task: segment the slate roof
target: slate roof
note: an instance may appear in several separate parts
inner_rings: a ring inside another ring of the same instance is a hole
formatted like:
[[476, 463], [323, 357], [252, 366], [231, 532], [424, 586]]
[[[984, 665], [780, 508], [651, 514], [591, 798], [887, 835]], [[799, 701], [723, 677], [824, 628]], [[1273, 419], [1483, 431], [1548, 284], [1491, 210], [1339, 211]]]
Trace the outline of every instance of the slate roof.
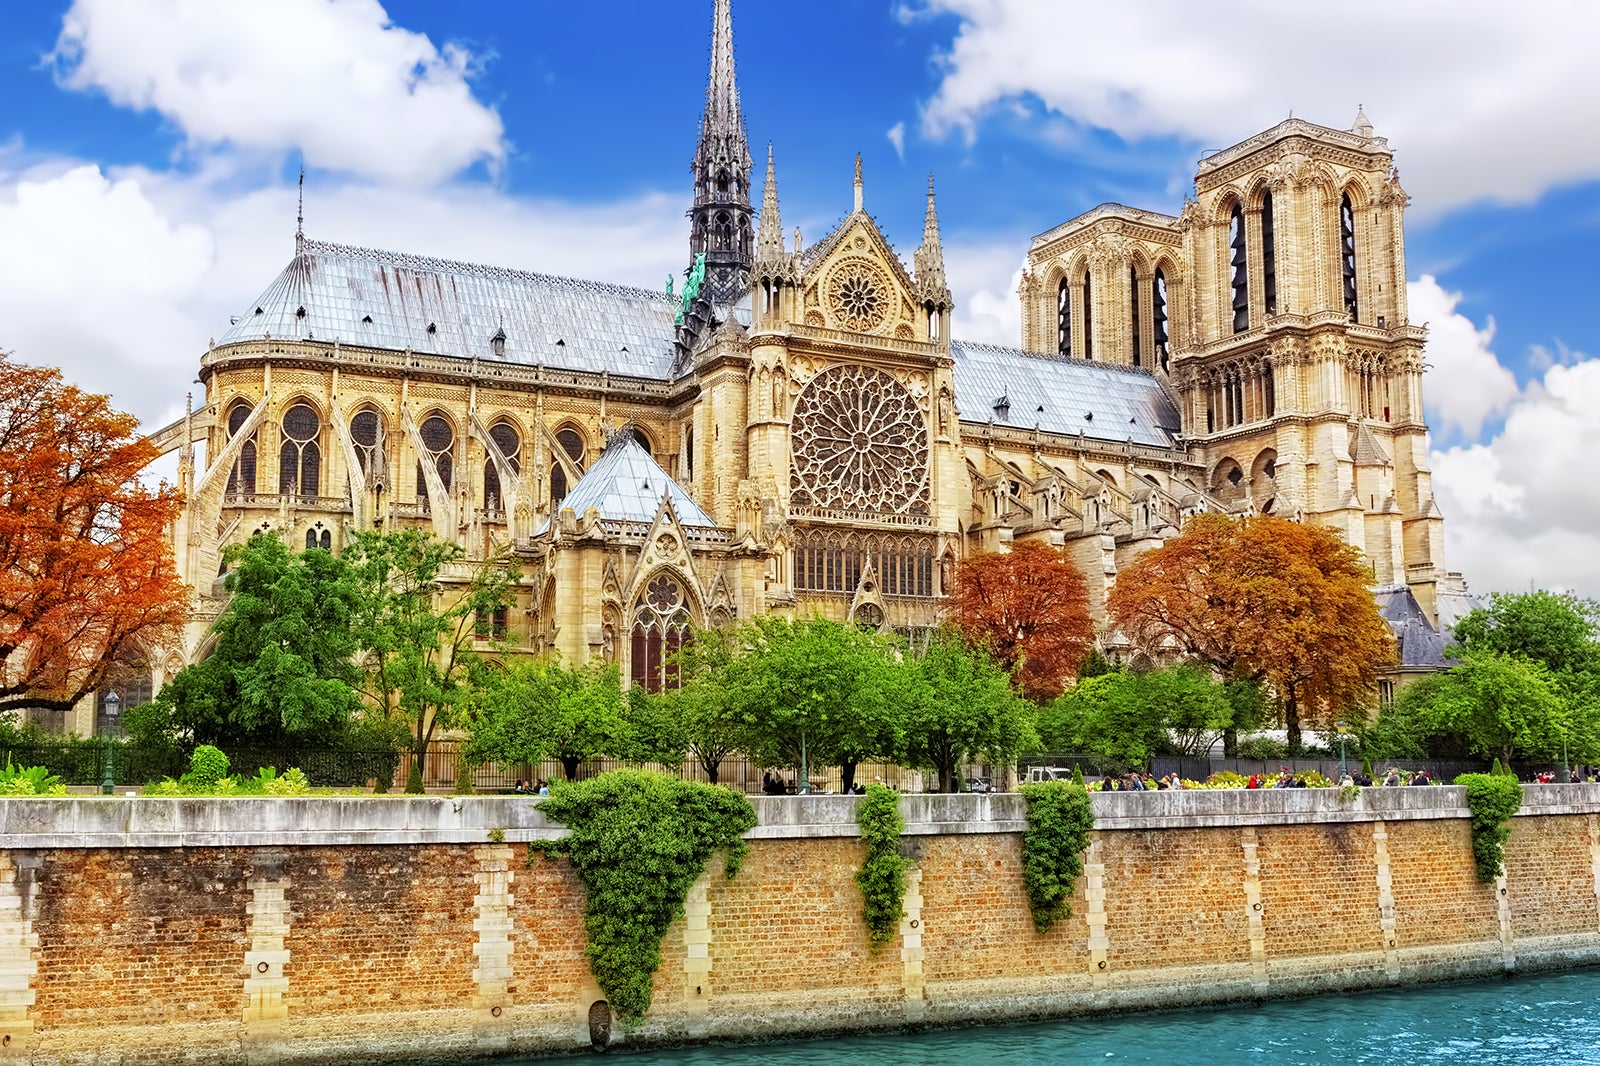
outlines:
[[[271, 338], [334, 340], [377, 348], [490, 359], [665, 380], [671, 376], [677, 302], [662, 292], [307, 240], [277, 279], [238, 316], [220, 343]], [[492, 341], [500, 330], [504, 335], [504, 355], [496, 355]]]
[[1443, 669], [1452, 665], [1445, 657], [1446, 637], [1432, 626], [1409, 587], [1403, 584], [1377, 587], [1372, 592], [1381, 615], [1389, 626], [1397, 642], [1400, 669]]
[[[1031, 429], [1037, 424], [1042, 431], [1160, 447], [1173, 447], [1182, 427], [1177, 408], [1163, 386], [1152, 374], [1136, 368], [1042, 354], [986, 344], [952, 341], [953, 371], [959, 415], [964, 422], [988, 422], [1020, 429]], [[1004, 396], [1010, 407], [1005, 420], [994, 410], [995, 402]]]
[[679, 522], [685, 527], [713, 527], [717, 525], [680, 485], [631, 437], [618, 434], [560, 504], [563, 509], [570, 508], [580, 517], [591, 507], [597, 508], [602, 518], [647, 523], [653, 523], [664, 495], [670, 498]]

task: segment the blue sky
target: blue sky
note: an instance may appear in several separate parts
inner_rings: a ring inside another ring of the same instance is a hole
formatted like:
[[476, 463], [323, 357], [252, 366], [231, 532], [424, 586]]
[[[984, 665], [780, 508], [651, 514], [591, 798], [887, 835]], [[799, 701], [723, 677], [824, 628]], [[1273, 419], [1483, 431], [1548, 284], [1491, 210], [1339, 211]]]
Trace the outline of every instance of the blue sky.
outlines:
[[[815, 0], [793, 5], [734, 0], [738, 71], [755, 155], [774, 141], [785, 227], [817, 238], [848, 208], [853, 154], [865, 153], [867, 206], [906, 255], [919, 238], [925, 177], [935, 175], [961, 335], [1016, 343], [1015, 276], [1029, 237], [1108, 199], [1176, 214], [1201, 152], [1240, 141], [1289, 114], [1345, 127], [1360, 103], [1392, 145], [1412, 203], [1407, 234], [1413, 320], [1431, 324], [1428, 394], [1437, 490], [1448, 520], [1450, 559], [1480, 589], [1552, 584], [1600, 592], [1600, 498], [1581, 475], [1600, 446], [1600, 346], [1590, 305], [1600, 270], [1590, 253], [1600, 230], [1600, 76], [1585, 44], [1600, 38], [1600, 15], [1550, 0], [1506, 8], [1465, 0], [1442, 18], [1436, 5], [1350, 0], [1333, 21], [1326, 11], [1248, 0], [1231, 26], [1179, 0], [1151, 0], [1135, 25], [1129, 10], [1006, 0]], [[316, 237], [655, 286], [685, 260], [688, 174], [708, 62], [711, 0], [435, 3], [424, 0], [143, 0], [21, 0], [0, 9], [0, 345], [27, 361], [53, 362], [154, 424], [177, 416], [204, 344], [277, 273], [291, 252], [296, 169], [307, 165], [307, 231]]]

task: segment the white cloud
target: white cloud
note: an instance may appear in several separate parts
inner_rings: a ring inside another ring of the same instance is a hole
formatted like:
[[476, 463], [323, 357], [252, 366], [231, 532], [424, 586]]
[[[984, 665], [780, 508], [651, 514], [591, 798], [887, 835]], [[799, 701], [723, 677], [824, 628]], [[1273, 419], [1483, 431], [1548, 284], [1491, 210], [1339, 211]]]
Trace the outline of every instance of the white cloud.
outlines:
[[1514, 7], [1477, 0], [1450, 5], [1447, 17], [1434, 5], [1350, 0], [1335, 12], [1313, 5], [1244, 0], [1219, 19], [1214, 8], [1186, 0], [1158, 0], [1139, 6], [1135, 26], [1124, 6], [1041, 3], [1036, 0], [923, 0], [910, 14], [955, 14], [962, 24], [944, 59], [944, 79], [923, 113], [925, 129], [936, 135], [962, 128], [971, 136], [989, 111], [1031, 97], [1078, 122], [1113, 131], [1127, 139], [1174, 135], [1210, 147], [1224, 148], [1294, 113], [1325, 125], [1344, 127], [1363, 103], [1379, 134], [1390, 138], [1421, 210], [1432, 212], [1478, 198], [1526, 202], [1556, 184], [1600, 176], [1600, 139], [1577, 134], [1600, 123], [1600, 65], [1593, 61], [1593, 42], [1600, 37], [1600, 7], [1561, 0], [1532, 0]]
[[900, 160], [905, 160], [905, 145], [906, 127], [904, 121], [897, 123], [887, 131], [886, 136], [894, 148]]
[[943, 242], [947, 271], [956, 305], [952, 318], [952, 336], [956, 339], [1016, 346], [1020, 340], [1020, 303], [1018, 292], [1026, 242], [1021, 239], [992, 239], [980, 241], [957, 238]]
[[181, 130], [192, 147], [275, 153], [299, 150], [309, 165], [406, 185], [436, 182], [483, 160], [496, 165], [507, 153], [498, 113], [475, 99], [469, 81], [474, 57], [456, 45], [435, 46], [426, 36], [393, 25], [377, 0], [275, 0], [268, 4], [190, 0], [76, 0], [65, 17], [54, 55], [59, 82], [72, 89], [101, 91], [119, 107], [156, 111]]
[[1495, 329], [1492, 317], [1481, 329], [1457, 310], [1463, 294], [1446, 291], [1431, 274], [1408, 283], [1408, 299], [1411, 322], [1429, 325], [1426, 353], [1429, 369], [1425, 379], [1424, 399], [1431, 428], [1447, 439], [1476, 439], [1487, 420], [1505, 411], [1520, 392], [1514, 374], [1500, 363], [1492, 347]]

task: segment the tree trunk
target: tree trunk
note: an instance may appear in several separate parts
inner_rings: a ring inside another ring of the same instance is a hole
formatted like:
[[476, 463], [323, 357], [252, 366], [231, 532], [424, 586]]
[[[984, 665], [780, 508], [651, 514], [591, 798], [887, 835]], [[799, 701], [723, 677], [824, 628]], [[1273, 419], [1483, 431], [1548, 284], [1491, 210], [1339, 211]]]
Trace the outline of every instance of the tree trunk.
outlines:
[[563, 755], [558, 758], [561, 764], [566, 778], [569, 782], [575, 781], [579, 765], [582, 761], [581, 757], [569, 755]]
[[853, 787], [857, 763], [853, 761], [845, 761], [840, 764], [841, 776], [841, 792], [847, 793], [851, 791]]
[[960, 791], [955, 782], [955, 767], [951, 764], [940, 764], [936, 766], [937, 784], [938, 791], [942, 793]]
[[1291, 758], [1300, 756], [1302, 749], [1302, 741], [1300, 720], [1298, 710], [1297, 696], [1295, 687], [1291, 686], [1288, 691], [1288, 696], [1284, 705], [1287, 753]]
[[1225, 758], [1237, 758], [1239, 729], [1230, 727], [1222, 731], [1223, 753]]
[[707, 774], [708, 782], [714, 785], [719, 783], [719, 774], [720, 760], [714, 761], [703, 760], [702, 765]]

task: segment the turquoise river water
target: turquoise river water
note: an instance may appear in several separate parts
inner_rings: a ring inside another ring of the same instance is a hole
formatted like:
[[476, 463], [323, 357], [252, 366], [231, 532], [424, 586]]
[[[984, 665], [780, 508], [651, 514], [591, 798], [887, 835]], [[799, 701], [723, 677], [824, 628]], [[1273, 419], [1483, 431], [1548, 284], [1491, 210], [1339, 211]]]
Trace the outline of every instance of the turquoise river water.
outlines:
[[1485, 1064], [1600, 1063], [1600, 971], [1589, 970], [1379, 992], [1333, 995], [1256, 1005], [906, 1034], [888, 1033], [801, 1042], [706, 1047], [628, 1054], [615, 1047], [605, 1058], [620, 1064], [693, 1064], [697, 1066], [759, 1066], [801, 1062], [823, 1066], [1032, 1066], [1036, 1064], [1216, 1063], [1309, 1064], [1407, 1064], [1454, 1062]]

